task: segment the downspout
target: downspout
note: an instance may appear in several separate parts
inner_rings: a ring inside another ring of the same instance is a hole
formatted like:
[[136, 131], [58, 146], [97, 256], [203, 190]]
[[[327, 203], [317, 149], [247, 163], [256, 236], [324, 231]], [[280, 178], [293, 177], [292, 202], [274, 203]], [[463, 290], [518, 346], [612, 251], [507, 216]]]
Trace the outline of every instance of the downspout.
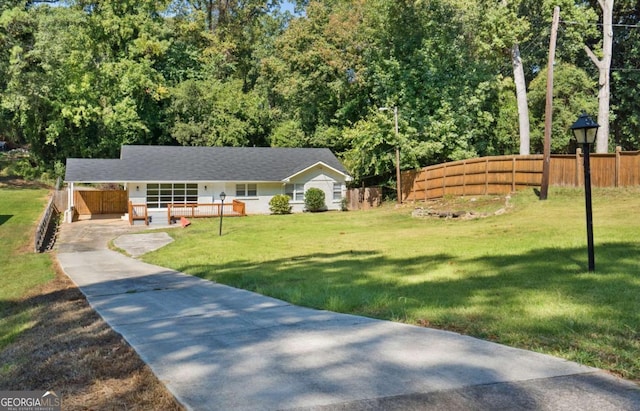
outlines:
[[72, 223], [73, 221], [74, 209], [75, 205], [74, 202], [74, 183], [70, 181], [68, 188], [68, 193], [67, 210], [65, 210], [64, 215], [64, 219], [65, 223]]

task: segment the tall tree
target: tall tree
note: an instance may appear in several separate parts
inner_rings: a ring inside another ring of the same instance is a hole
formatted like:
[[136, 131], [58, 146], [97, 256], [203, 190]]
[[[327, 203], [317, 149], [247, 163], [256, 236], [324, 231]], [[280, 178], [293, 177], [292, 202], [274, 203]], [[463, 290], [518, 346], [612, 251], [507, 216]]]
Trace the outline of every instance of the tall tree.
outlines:
[[187, 80], [180, 83], [173, 91], [173, 99], [171, 107], [172, 122], [171, 133], [178, 143], [183, 145], [204, 146], [263, 146], [268, 145], [264, 138], [269, 122], [268, 111], [264, 110], [265, 102], [261, 96], [255, 92], [243, 92], [241, 80], [223, 82], [214, 78], [200, 80]]
[[277, 18], [277, 10], [281, 0], [173, 0], [173, 8], [181, 11], [181, 15], [203, 15], [204, 19], [211, 41], [205, 53], [222, 58], [224, 62], [231, 71], [224, 73], [243, 80], [243, 87], [246, 92], [253, 87], [257, 77], [258, 65], [254, 54], [257, 46], [264, 40], [265, 28], [270, 25], [268, 20]]
[[[558, 104], [553, 105], [551, 149], [553, 153], [569, 154], [575, 151], [575, 142], [569, 130], [576, 118], [576, 114], [583, 110], [591, 111], [597, 107], [596, 94], [596, 84], [585, 70], [572, 64], [559, 62], [554, 69], [554, 80], [553, 99]], [[547, 70], [545, 67], [530, 84], [529, 96], [531, 104], [532, 124], [532, 148], [534, 153], [542, 153], [545, 116]]]
[[625, 150], [640, 150], [640, 99], [636, 97], [638, 85], [640, 81], [640, 42], [640, 9], [636, 0], [617, 0], [613, 19], [616, 29], [614, 40], [611, 74], [611, 106], [615, 108], [614, 115], [611, 120], [610, 136], [614, 139], [615, 145], [620, 146]]
[[32, 42], [14, 46], [2, 106], [11, 115], [38, 160], [48, 166], [72, 156], [90, 157], [103, 155], [115, 155], [120, 145], [126, 143], [157, 143], [163, 135], [161, 102], [168, 96], [162, 75], [154, 67], [168, 46], [155, 2], [151, 0], [143, 2], [102, 1], [98, 3], [81, 2], [71, 7], [39, 6], [26, 10], [36, 24]]
[[530, 133], [529, 112], [527, 100], [527, 87], [524, 67], [520, 50], [520, 44], [528, 39], [530, 32], [530, 24], [524, 17], [518, 15], [519, 2], [509, 2], [503, 0], [498, 3], [494, 1], [482, 2], [480, 20], [481, 31], [479, 35], [481, 42], [481, 47], [485, 54], [492, 54], [495, 49], [499, 50], [510, 57], [515, 88], [518, 115], [519, 133], [520, 142], [519, 153], [523, 155], [530, 154]]
[[602, 39], [601, 58], [598, 58], [589, 46], [585, 45], [584, 48], [589, 57], [598, 69], [599, 75], [599, 85], [598, 100], [599, 104], [597, 121], [600, 126], [598, 133], [596, 148], [596, 152], [601, 153], [608, 153], [609, 143], [610, 77], [613, 43], [613, 16], [614, 0], [597, 0], [602, 12]]

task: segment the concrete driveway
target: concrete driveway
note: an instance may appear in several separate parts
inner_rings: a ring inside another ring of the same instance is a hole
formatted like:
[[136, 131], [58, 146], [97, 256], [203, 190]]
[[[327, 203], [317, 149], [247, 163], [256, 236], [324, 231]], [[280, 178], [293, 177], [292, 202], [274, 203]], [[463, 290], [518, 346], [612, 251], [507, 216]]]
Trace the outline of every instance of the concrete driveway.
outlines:
[[[119, 221], [91, 221], [62, 225], [56, 255], [64, 271], [81, 289], [94, 309], [129, 342], [158, 377], [188, 410], [479, 410], [502, 409], [555, 410], [640, 410], [640, 388], [633, 383], [615, 378], [602, 371], [549, 356], [512, 348], [449, 332], [298, 307], [285, 302], [203, 280], [164, 268], [147, 264], [107, 249], [108, 240], [133, 234], [127, 224]], [[142, 237], [125, 237], [138, 253], [154, 248]]]

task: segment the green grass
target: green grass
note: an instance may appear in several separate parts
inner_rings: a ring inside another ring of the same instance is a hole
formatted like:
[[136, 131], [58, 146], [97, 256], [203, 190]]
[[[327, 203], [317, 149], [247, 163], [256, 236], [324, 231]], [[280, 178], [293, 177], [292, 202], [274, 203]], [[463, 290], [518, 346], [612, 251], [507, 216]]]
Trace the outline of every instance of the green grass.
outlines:
[[24, 330], [32, 326], [30, 310], [14, 310], [15, 303], [22, 299], [36, 287], [45, 283], [52, 279], [54, 275], [50, 256], [46, 254], [34, 254], [32, 238], [37, 221], [46, 203], [47, 190], [23, 188], [16, 189], [6, 188], [0, 188], [0, 276], [2, 283], [0, 290], [0, 350], [8, 345]]
[[[578, 189], [551, 189], [547, 201], [539, 201], [532, 192], [522, 192], [511, 199], [512, 207], [507, 214], [472, 220], [419, 219], [411, 217], [412, 208], [387, 206], [372, 211], [230, 218], [224, 219], [224, 236], [218, 237], [217, 220], [195, 220], [190, 228], [167, 231], [177, 240], [170, 245], [146, 256], [145, 260], [218, 282], [250, 290], [306, 306], [452, 330], [513, 346], [536, 350], [613, 371], [629, 379], [640, 379], [640, 217], [640, 189], [594, 190], [594, 225], [596, 273], [588, 273], [583, 191]], [[462, 201], [463, 209], [473, 203]]]

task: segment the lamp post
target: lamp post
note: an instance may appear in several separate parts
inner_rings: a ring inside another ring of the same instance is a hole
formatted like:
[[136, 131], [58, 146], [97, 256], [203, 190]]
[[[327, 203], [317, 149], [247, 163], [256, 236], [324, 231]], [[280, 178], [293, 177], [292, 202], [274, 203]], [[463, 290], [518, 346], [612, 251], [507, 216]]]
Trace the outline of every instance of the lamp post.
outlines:
[[219, 232], [219, 236], [223, 235], [222, 234], [222, 223], [223, 219], [224, 201], [226, 197], [226, 196], [225, 192], [221, 192], [220, 195], [221, 202], [220, 211], [220, 217]]
[[[398, 128], [398, 107], [394, 105], [393, 109], [394, 113], [395, 130], [396, 144], [396, 148], [395, 152], [396, 156], [396, 169], [397, 191], [397, 200], [398, 204], [402, 204], [401, 187], [400, 159], [399, 141], [398, 136], [399, 133]], [[378, 111], [385, 111], [390, 110], [390, 107], [380, 107]]]
[[594, 144], [599, 126], [594, 120], [583, 111], [576, 122], [570, 127], [577, 142], [582, 145], [584, 160], [584, 176], [585, 194], [586, 216], [587, 231], [588, 251], [588, 271], [592, 273], [595, 269], [594, 246], [593, 236], [592, 217], [591, 183], [590, 174], [590, 145]]

